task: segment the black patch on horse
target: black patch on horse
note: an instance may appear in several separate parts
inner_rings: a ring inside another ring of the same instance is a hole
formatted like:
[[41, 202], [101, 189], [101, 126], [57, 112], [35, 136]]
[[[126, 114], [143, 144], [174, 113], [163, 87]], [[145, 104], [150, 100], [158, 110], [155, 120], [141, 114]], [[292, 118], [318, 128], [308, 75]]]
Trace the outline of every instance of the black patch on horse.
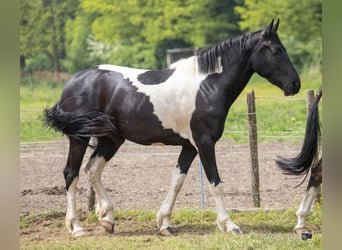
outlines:
[[159, 84], [166, 81], [174, 72], [176, 70], [172, 69], [166, 69], [162, 70], [155, 70], [147, 71], [141, 74], [139, 74], [137, 79], [142, 83], [148, 85], [154, 85]]

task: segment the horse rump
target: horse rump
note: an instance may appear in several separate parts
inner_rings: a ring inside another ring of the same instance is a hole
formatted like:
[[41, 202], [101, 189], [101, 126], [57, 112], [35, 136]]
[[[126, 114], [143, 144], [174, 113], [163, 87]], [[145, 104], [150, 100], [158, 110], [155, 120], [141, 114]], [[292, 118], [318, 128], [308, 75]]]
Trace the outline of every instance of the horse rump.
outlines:
[[98, 111], [91, 111], [79, 110], [70, 112], [66, 112], [61, 109], [59, 102], [51, 108], [44, 110], [44, 116], [43, 120], [46, 127], [52, 128], [56, 131], [61, 132], [66, 135], [74, 138], [79, 139], [94, 137], [112, 137], [117, 130], [113, 123], [113, 118], [110, 116]]
[[320, 133], [320, 128], [318, 112], [318, 104], [322, 94], [321, 88], [318, 92], [314, 102], [310, 110], [307, 118], [305, 135], [304, 140], [301, 151], [296, 157], [292, 158], [283, 158], [279, 157], [276, 161], [277, 165], [287, 174], [292, 175], [298, 175], [307, 174], [316, 158], [318, 154], [319, 139]]

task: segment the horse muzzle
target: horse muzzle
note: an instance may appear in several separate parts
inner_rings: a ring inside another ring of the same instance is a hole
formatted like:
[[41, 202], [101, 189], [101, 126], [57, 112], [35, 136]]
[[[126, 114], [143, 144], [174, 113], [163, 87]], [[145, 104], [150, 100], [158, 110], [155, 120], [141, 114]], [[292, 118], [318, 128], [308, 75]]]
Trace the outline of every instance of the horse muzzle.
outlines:
[[294, 95], [298, 93], [301, 87], [301, 83], [299, 78], [297, 79], [292, 81], [291, 86], [290, 88], [284, 89], [284, 95], [286, 96], [290, 96]]

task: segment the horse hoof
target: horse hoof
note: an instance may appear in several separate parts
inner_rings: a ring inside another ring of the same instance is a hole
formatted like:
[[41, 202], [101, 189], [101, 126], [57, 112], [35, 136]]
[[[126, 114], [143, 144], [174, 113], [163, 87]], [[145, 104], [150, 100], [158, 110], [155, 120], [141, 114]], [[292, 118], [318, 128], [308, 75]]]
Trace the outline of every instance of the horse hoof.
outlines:
[[312, 232], [308, 231], [305, 231], [301, 233], [301, 237], [303, 241], [304, 239], [304, 241], [308, 239], [311, 239], [312, 237]]
[[168, 227], [160, 231], [160, 234], [163, 236], [168, 236], [175, 235], [175, 231], [170, 227]]
[[241, 235], [242, 233], [242, 232], [239, 228], [235, 228], [231, 230], [232, 234], [235, 235]]
[[114, 223], [109, 222], [104, 220], [103, 219], [100, 223], [101, 225], [105, 230], [105, 232], [109, 233], [113, 233], [114, 231]]
[[87, 236], [89, 234], [88, 231], [82, 228], [83, 229], [80, 229], [76, 231], [72, 232], [72, 237], [74, 238], [78, 238]]

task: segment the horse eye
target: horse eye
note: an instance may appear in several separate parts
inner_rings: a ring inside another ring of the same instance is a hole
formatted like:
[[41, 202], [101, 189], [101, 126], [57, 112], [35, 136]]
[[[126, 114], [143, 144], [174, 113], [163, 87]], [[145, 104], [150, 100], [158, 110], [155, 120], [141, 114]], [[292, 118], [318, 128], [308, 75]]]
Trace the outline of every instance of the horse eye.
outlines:
[[280, 53], [280, 49], [278, 48], [270, 48], [273, 54], [277, 54]]

